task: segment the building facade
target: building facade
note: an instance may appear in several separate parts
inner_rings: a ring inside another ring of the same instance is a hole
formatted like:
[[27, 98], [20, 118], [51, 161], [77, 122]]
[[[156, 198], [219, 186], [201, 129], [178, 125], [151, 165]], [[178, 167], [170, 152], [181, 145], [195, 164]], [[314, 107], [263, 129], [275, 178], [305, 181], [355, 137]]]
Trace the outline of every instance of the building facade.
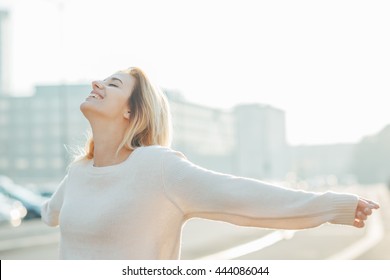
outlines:
[[180, 100], [170, 99], [170, 105], [172, 114], [173, 132], [173, 139], [172, 148], [182, 152], [193, 162], [201, 166], [221, 172], [230, 173], [234, 172], [233, 158], [234, 146], [234, 118], [231, 112], [213, 108], [206, 107]]
[[44, 180], [63, 176], [70, 158], [68, 150], [75, 144], [79, 143], [88, 125], [78, 108], [80, 103], [89, 91], [89, 87], [83, 85], [65, 86], [37, 86], [35, 95], [24, 97], [0, 96], [0, 173], [16, 179], [37, 180]]
[[238, 174], [242, 176], [260, 179], [283, 179], [288, 169], [289, 161], [288, 147], [286, 141], [285, 112], [267, 105], [255, 104], [237, 105], [234, 110], [235, 126], [235, 147], [237, 147], [235, 155], [235, 169]]
[[10, 32], [9, 19], [9, 12], [5, 10], [0, 10], [0, 95], [4, 95], [9, 93], [10, 89], [10, 56], [10, 37], [9, 30]]

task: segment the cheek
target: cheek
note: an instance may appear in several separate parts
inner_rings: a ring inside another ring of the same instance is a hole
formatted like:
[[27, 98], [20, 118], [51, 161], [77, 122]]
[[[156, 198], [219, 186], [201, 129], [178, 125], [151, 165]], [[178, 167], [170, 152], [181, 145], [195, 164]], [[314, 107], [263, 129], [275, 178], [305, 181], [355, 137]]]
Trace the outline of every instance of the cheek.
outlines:
[[125, 99], [117, 98], [107, 98], [98, 103], [94, 104], [96, 111], [100, 112], [100, 113], [105, 115], [105, 116], [114, 118], [120, 116], [122, 116], [124, 111], [126, 111], [127, 105], [126, 101]]
[[105, 107], [109, 108], [110, 111], [114, 112], [123, 113], [124, 110], [127, 110], [128, 106], [127, 103], [128, 103], [126, 98], [114, 98], [116, 99], [111, 99], [105, 100], [103, 101], [107, 101], [105, 105]]

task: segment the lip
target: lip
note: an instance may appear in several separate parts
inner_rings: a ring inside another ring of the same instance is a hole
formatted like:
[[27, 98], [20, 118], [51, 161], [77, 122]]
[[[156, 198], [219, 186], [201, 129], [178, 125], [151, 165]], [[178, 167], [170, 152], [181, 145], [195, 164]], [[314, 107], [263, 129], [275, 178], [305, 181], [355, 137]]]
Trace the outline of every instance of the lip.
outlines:
[[92, 90], [90, 94], [95, 94], [101, 97], [101, 99], [104, 99], [104, 95], [102, 93]]

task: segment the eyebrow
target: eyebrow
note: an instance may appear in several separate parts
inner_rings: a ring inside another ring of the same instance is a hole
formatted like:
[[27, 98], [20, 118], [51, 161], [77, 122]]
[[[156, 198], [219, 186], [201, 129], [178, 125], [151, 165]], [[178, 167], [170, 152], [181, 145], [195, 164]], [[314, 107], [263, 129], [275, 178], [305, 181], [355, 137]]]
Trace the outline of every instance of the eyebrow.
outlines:
[[123, 82], [118, 78], [112, 77], [111, 80], [116, 80], [123, 84]]
[[[111, 78], [108, 79], [110, 80], [114, 80], [119, 81], [122, 85], [123, 83], [121, 79], [120, 81], [120, 79], [115, 77], [111, 77]], [[102, 80], [104, 81], [108, 80], [106, 79]]]

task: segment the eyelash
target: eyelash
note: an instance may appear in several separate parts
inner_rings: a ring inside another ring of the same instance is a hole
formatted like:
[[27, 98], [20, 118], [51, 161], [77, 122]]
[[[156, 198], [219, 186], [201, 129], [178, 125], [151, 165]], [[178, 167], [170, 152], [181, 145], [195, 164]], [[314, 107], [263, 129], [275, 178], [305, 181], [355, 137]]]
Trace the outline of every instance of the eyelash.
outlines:
[[109, 86], [119, 87], [117, 85], [113, 84], [109, 84]]

